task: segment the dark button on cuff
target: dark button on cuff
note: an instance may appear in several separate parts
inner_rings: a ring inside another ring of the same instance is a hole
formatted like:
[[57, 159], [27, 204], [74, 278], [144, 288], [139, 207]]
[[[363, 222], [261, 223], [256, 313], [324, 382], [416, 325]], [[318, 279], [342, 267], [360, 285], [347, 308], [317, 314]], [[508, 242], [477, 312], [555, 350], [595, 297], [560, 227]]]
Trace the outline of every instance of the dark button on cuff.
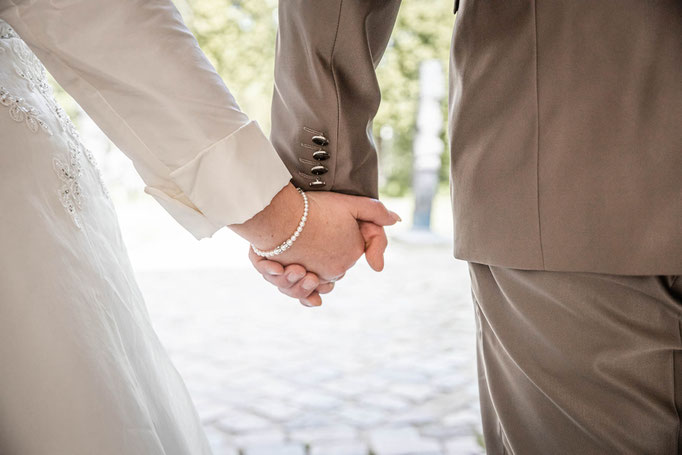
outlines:
[[326, 184], [325, 182], [318, 179], [319, 180], [314, 181], [309, 183], [309, 186], [313, 189], [317, 189], [326, 186]]
[[319, 150], [314, 152], [312, 156], [315, 160], [322, 161], [329, 159], [330, 156], [329, 153], [323, 150]]
[[315, 175], [322, 175], [328, 172], [328, 168], [324, 167], [326, 166], [319, 165], [311, 168], [311, 172]]
[[326, 137], [319, 135], [317, 135], [312, 137], [312, 142], [320, 146], [325, 146], [329, 144], [329, 142]]

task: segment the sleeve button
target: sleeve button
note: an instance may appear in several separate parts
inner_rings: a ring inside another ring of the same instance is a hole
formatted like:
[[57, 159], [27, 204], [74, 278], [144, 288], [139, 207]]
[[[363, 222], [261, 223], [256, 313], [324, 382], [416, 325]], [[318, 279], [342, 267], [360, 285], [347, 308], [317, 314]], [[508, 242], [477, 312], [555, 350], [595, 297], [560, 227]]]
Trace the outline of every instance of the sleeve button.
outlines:
[[320, 146], [325, 146], [329, 144], [329, 142], [327, 138], [323, 136], [319, 135], [312, 137], [312, 142]]
[[318, 165], [311, 168], [311, 172], [315, 175], [322, 175], [328, 172], [328, 168], [324, 166], [320, 165]]
[[314, 181], [309, 183], [309, 186], [313, 189], [317, 189], [326, 186], [326, 184], [325, 182], [318, 179], [319, 180]]
[[314, 154], [312, 155], [315, 160], [322, 161], [329, 159], [330, 157], [329, 153], [323, 150], [319, 150], [312, 153]]

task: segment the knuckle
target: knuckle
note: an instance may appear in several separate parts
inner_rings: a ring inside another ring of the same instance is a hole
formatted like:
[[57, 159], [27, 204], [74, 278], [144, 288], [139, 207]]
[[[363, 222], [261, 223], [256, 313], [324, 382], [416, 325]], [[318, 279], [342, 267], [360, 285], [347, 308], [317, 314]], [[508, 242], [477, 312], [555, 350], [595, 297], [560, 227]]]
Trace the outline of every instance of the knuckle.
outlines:
[[275, 282], [272, 283], [275, 285], [279, 288], [289, 290], [291, 287], [292, 289], [292, 284], [285, 280], [279, 280]]
[[268, 274], [263, 274], [263, 276], [267, 282], [278, 287], [280, 287], [278, 282], [277, 277], [272, 276]]
[[299, 287], [292, 289], [289, 291], [289, 295], [294, 298], [301, 299], [306, 297], [310, 294]]
[[289, 297], [294, 298], [301, 298], [297, 296], [296, 292], [292, 291], [292, 289], [284, 288], [280, 288], [282, 287], [278, 288], [281, 293]]

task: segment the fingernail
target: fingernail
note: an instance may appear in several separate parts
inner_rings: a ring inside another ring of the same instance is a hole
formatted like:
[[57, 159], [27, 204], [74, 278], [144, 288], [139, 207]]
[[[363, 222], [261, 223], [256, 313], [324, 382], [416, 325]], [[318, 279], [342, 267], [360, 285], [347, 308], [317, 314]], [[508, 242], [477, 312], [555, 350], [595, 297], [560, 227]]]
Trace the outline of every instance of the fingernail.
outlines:
[[303, 275], [296, 273], [290, 273], [287, 277], [287, 281], [291, 283], [294, 283], [300, 280], [305, 275]]
[[314, 289], [318, 286], [314, 279], [309, 278], [304, 280], [302, 284], [302, 288], [309, 291]]
[[397, 222], [398, 222], [402, 221], [401, 217], [396, 213], [392, 211], [390, 211], [390, 213], [393, 219]]
[[270, 275], [276, 276], [282, 274], [276, 269], [267, 269], [266, 272]]
[[311, 308], [315, 308], [321, 306], [322, 303], [316, 303], [312, 302], [307, 299], [301, 299], [300, 301], [302, 305]]

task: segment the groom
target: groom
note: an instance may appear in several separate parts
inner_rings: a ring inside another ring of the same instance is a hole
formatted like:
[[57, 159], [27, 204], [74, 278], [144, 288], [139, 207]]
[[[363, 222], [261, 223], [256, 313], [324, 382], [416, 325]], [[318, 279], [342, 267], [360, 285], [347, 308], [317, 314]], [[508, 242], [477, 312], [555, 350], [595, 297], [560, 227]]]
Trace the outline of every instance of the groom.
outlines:
[[[486, 446], [489, 454], [672, 454], [682, 450], [679, 412], [682, 408], [682, 232], [682, 3], [678, 0], [641, 1], [457, 0], [450, 75], [450, 123], [452, 192], [456, 257], [469, 262], [478, 331], [479, 387]], [[280, 2], [272, 139], [298, 186], [308, 191], [328, 191], [377, 197], [377, 159], [370, 131], [381, 98], [374, 70], [388, 44], [400, 0], [288, 0]], [[320, 299], [296, 283], [306, 271], [295, 265], [283, 266], [251, 255], [258, 270], [290, 296]], [[287, 252], [280, 256], [282, 264], [296, 262]], [[325, 292], [331, 290], [330, 280], [321, 281]]]

